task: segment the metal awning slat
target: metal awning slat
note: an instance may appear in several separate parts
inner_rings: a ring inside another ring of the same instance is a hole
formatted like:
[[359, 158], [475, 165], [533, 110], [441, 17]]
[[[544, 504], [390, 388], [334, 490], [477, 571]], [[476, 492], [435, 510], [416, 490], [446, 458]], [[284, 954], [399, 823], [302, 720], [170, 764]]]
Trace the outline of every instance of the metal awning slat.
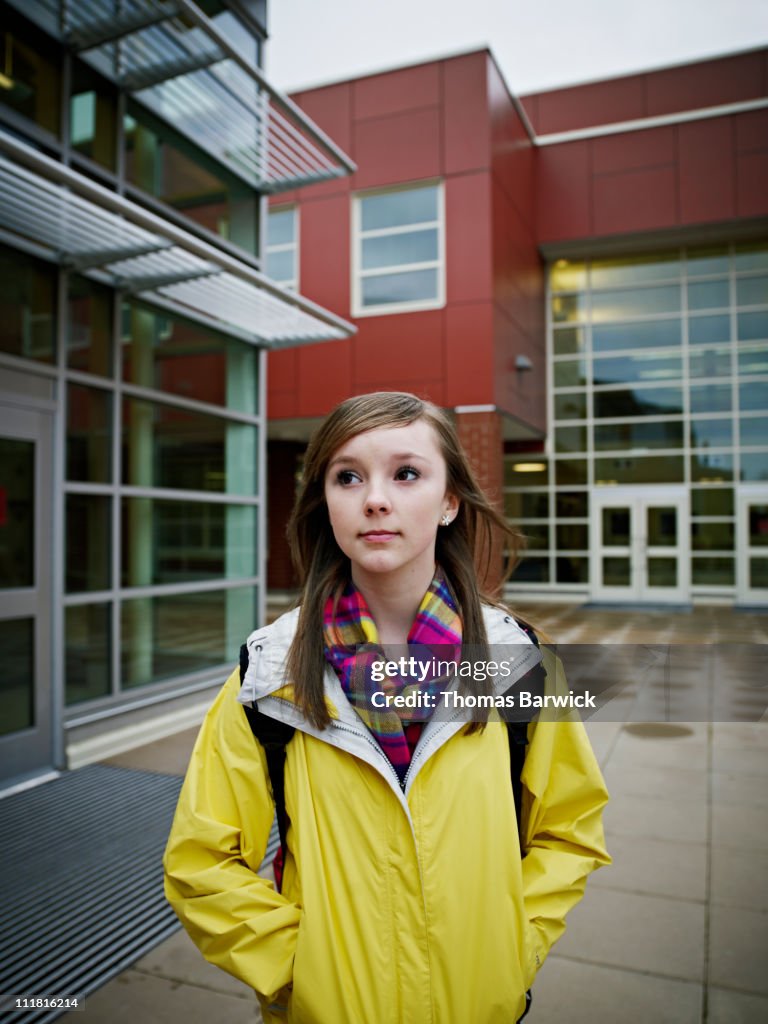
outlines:
[[[74, 24], [69, 31], [70, 38], [76, 49], [80, 51], [86, 50], [119, 40], [127, 35], [150, 27], [180, 12], [176, 3], [166, 4], [161, 0], [156, 0], [153, 4], [147, 5], [145, 9], [137, 9], [102, 20], [83, 20], [81, 24]], [[80, 7], [81, 13], [90, 6], [81, 2], [79, 5], [69, 5], [64, 10], [73, 11]]]

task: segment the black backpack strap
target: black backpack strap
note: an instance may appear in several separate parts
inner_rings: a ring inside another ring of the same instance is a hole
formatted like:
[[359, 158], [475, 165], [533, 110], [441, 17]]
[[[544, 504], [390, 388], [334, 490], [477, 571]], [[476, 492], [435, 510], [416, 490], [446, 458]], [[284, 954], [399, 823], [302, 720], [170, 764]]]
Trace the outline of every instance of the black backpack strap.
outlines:
[[[523, 838], [522, 819], [522, 773], [524, 766], [528, 741], [528, 729], [529, 721], [507, 721], [508, 739], [509, 745], [511, 782], [521, 842], [521, 855], [525, 856], [522, 842]], [[546, 675], [543, 665], [539, 663], [524, 676], [519, 682], [525, 681], [531, 691], [543, 693], [544, 683]], [[537, 648], [541, 645], [533, 628], [523, 620], [514, 620]]]
[[[243, 704], [243, 708], [254, 736], [265, 750], [267, 765], [275, 808], [282, 852], [284, 862], [287, 848], [287, 832], [289, 821], [286, 810], [284, 779], [286, 748], [295, 733], [294, 727], [265, 715], [256, 706], [250, 707]], [[240, 647], [240, 683], [242, 687], [249, 660], [247, 644]]]

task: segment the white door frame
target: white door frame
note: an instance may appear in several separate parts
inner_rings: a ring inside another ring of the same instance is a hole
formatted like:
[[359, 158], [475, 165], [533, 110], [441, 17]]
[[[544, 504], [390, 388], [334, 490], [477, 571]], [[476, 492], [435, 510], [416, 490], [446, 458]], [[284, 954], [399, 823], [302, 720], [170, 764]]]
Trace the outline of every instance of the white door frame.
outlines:
[[[624, 485], [595, 488], [591, 494], [592, 507], [590, 544], [591, 556], [591, 596], [593, 600], [661, 604], [681, 604], [690, 601], [690, 528], [689, 495], [685, 485]], [[655, 507], [674, 507], [677, 518], [676, 544], [648, 546], [647, 511]], [[627, 509], [630, 519], [630, 534], [627, 545], [605, 545], [602, 536], [603, 510], [611, 507]], [[677, 585], [666, 587], [649, 585], [648, 563], [651, 558], [674, 558], [677, 564]], [[626, 585], [607, 585], [603, 583], [603, 559], [608, 557], [626, 559], [629, 563], [629, 577]]]
[[768, 588], [753, 587], [751, 579], [751, 559], [760, 557], [768, 560], [768, 544], [759, 546], [750, 544], [751, 538], [749, 516], [749, 507], [758, 504], [768, 507], [768, 485], [759, 483], [739, 485], [736, 490], [736, 546], [737, 554], [736, 577], [736, 602], [743, 605], [768, 606]]

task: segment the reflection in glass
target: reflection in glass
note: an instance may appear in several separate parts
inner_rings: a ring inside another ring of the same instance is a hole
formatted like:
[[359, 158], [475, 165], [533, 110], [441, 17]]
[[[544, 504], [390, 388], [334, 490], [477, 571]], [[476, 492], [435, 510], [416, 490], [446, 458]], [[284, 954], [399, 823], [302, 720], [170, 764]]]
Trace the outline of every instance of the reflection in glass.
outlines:
[[31, 587], [35, 585], [34, 568], [35, 478], [35, 444], [31, 441], [0, 437], [0, 589]]
[[672, 546], [677, 544], [677, 511], [675, 507], [648, 506], [647, 511], [647, 542], [649, 546]]
[[586, 416], [586, 397], [584, 392], [574, 392], [563, 394], [555, 394], [554, 399], [554, 415], [556, 420], [584, 419]]
[[362, 231], [404, 226], [412, 224], [432, 222], [438, 219], [438, 186], [428, 186], [426, 187], [412, 188], [362, 197], [360, 203]]
[[582, 294], [574, 294], [570, 295], [557, 295], [552, 298], [552, 312], [554, 323], [563, 323], [581, 320], [585, 319], [586, 313], [585, 296]]
[[438, 231], [436, 227], [414, 231], [368, 237], [362, 240], [362, 269], [372, 269], [408, 264], [434, 261], [438, 259]]
[[586, 427], [582, 426], [572, 426], [568, 427], [555, 427], [555, 450], [558, 452], [582, 452], [586, 451], [587, 445], [587, 434]]
[[711, 487], [693, 487], [691, 491], [691, 507], [693, 516], [724, 516], [733, 514], [734, 506], [733, 488]]
[[735, 247], [734, 256], [734, 265], [737, 272], [742, 272], [755, 270], [768, 269], [768, 248], [764, 242], [752, 243], [742, 244]]
[[677, 252], [646, 255], [635, 255], [630, 262], [623, 258], [592, 261], [591, 267], [591, 282], [593, 288], [638, 284], [653, 281], [673, 280], [680, 277], [680, 262]]
[[681, 414], [683, 410], [682, 390], [678, 387], [660, 388], [646, 387], [637, 387], [630, 390], [597, 391], [594, 396], [595, 416], [599, 418], [621, 418], [645, 416], [657, 416], [663, 414]]
[[111, 650], [110, 605], [106, 603], [70, 607], [65, 610], [65, 671], [66, 701], [68, 705], [109, 695], [111, 691]]
[[554, 355], [580, 354], [584, 352], [586, 348], [586, 340], [584, 328], [560, 327], [553, 332]]
[[739, 385], [739, 403], [741, 411], [761, 411], [768, 410], [768, 382], [750, 382]]
[[731, 375], [731, 347], [695, 349], [691, 351], [689, 357], [689, 371], [691, 377], [723, 377]]
[[111, 569], [111, 500], [108, 496], [69, 494], [66, 499], [66, 590], [70, 593], [105, 590], [110, 587]]
[[548, 480], [547, 460], [539, 453], [519, 453], [512, 455], [504, 455], [504, 480], [505, 486], [515, 488], [547, 486]]
[[673, 587], [677, 586], [677, 564], [675, 558], [667, 558], [651, 557], [647, 559], [648, 577], [648, 587]]
[[690, 310], [700, 310], [722, 308], [728, 308], [730, 304], [729, 283], [727, 279], [720, 279], [693, 283], [689, 283], [687, 291], [688, 297], [688, 306]]
[[117, 135], [117, 107], [116, 94], [93, 72], [77, 59], [72, 66], [72, 86], [69, 122], [71, 147], [110, 170], [115, 170]]
[[58, 136], [60, 124], [60, 58], [55, 47], [47, 37], [27, 22], [19, 18], [13, 11], [4, 8], [2, 30], [0, 35], [2, 82], [0, 90], [0, 103], [42, 128]]
[[629, 558], [617, 557], [604, 557], [602, 560], [602, 566], [603, 586], [629, 587], [631, 583], [631, 564]]
[[768, 343], [758, 346], [745, 346], [739, 350], [738, 355], [739, 373], [743, 375], [763, 375], [768, 374]]
[[247, 413], [257, 413], [258, 377], [258, 351], [255, 346], [223, 335], [187, 320], [160, 312], [148, 306], [134, 302], [124, 304], [122, 317], [124, 336], [123, 378], [134, 384], [172, 393]]
[[557, 459], [555, 462], [555, 483], [559, 486], [563, 486], [583, 484], [587, 484], [588, 464], [587, 459]]
[[741, 444], [750, 446], [757, 445], [763, 445], [768, 443], [768, 416], [756, 416], [754, 417], [743, 417], [740, 421], [740, 434]]
[[754, 504], [750, 503], [748, 507], [749, 535], [749, 546], [753, 547], [758, 546], [768, 546], [768, 505], [759, 503]]
[[121, 580], [124, 586], [148, 585], [220, 578], [232, 579], [257, 575], [257, 507], [250, 505], [228, 505], [217, 503], [126, 498], [122, 502], [123, 540]]
[[692, 549], [696, 551], [733, 551], [735, 535], [733, 521], [721, 522], [694, 521], [691, 525], [691, 539]]
[[691, 579], [693, 585], [705, 585], [728, 586], [734, 585], [735, 578], [734, 562], [733, 558], [709, 556], [710, 557], [693, 557], [691, 563], [692, 574]]
[[764, 275], [745, 278], [737, 278], [736, 284], [737, 306], [768, 305], [768, 276]]
[[737, 333], [739, 341], [762, 340], [768, 340], [768, 310], [764, 311], [741, 313], [737, 316]]
[[682, 325], [680, 318], [656, 320], [628, 324], [594, 325], [592, 339], [594, 353], [637, 348], [655, 348], [678, 347], [681, 343]]
[[572, 262], [561, 258], [552, 265], [550, 273], [551, 292], [574, 292], [583, 290], [586, 286], [586, 270], [584, 262]]
[[257, 473], [257, 427], [158, 403], [151, 403], [126, 397], [123, 401], [123, 480], [127, 485], [234, 493], [250, 496], [256, 495]]
[[634, 456], [599, 458], [595, 459], [595, 480], [597, 484], [672, 483], [680, 483], [684, 481], [684, 461], [682, 456], [665, 455], [653, 456]]
[[524, 523], [517, 524], [526, 539], [526, 550], [530, 551], [537, 550], [548, 550], [550, 546], [549, 535], [549, 528], [547, 524]]
[[691, 479], [698, 482], [719, 483], [732, 482], [734, 478], [733, 463], [733, 457], [732, 453], [710, 452], [692, 453], [690, 457]]
[[703, 413], [730, 412], [732, 407], [732, 390], [730, 384], [713, 384], [692, 385], [690, 389], [690, 410], [692, 414]]
[[593, 381], [595, 385], [678, 379], [682, 376], [682, 359], [678, 356], [660, 356], [644, 354], [636, 356], [595, 357], [593, 363]]
[[554, 381], [555, 387], [568, 387], [584, 385], [586, 382], [586, 364], [584, 360], [565, 360], [554, 363]]
[[687, 250], [687, 272], [689, 277], [701, 276], [705, 275], [727, 273], [730, 265], [729, 251], [725, 247], [709, 248]]
[[35, 671], [34, 618], [0, 620], [0, 650], [2, 654], [2, 682], [0, 686], [0, 737], [20, 730], [33, 727], [35, 723], [34, 689]]
[[73, 273], [70, 278], [69, 286], [66, 348], [69, 368], [108, 377], [112, 372], [112, 290]]
[[547, 492], [504, 491], [504, 513], [507, 518], [514, 521], [522, 519], [538, 519], [547, 518], [549, 511], [549, 496]]
[[768, 451], [762, 452], [746, 452], [741, 454], [741, 480], [746, 482], [749, 481], [764, 481], [768, 480]]
[[733, 439], [732, 418], [710, 419], [702, 417], [692, 419], [690, 425], [690, 443], [692, 448], [723, 447], [730, 447]]
[[560, 550], [585, 550], [589, 548], [588, 524], [570, 523], [556, 523], [556, 547]]
[[111, 481], [112, 443], [112, 396], [110, 392], [70, 383], [67, 390], [67, 480], [105, 483]]
[[585, 491], [558, 491], [556, 494], [556, 514], [558, 518], [575, 517], [581, 517], [586, 518], [589, 513], [588, 493]]
[[688, 322], [689, 332], [689, 345], [709, 345], [729, 342], [731, 337], [730, 324], [730, 317], [726, 315], [715, 315], [711, 316], [691, 316]]
[[384, 274], [361, 279], [362, 299], [365, 306], [372, 305], [404, 303], [436, 299], [438, 295], [438, 269], [425, 269], [391, 274]]
[[618, 450], [638, 448], [683, 448], [683, 424], [681, 420], [664, 420], [662, 421], [641, 421], [613, 424], [594, 424], [594, 444], [596, 450]]
[[603, 508], [602, 513], [602, 546], [626, 546], [630, 544], [631, 524], [631, 508]]
[[123, 602], [121, 608], [122, 647], [121, 652], [122, 679], [125, 686], [130, 688], [235, 662], [242, 639], [252, 631], [256, 616], [256, 592], [253, 586], [202, 593], [131, 599]]
[[679, 285], [603, 292], [597, 291], [592, 292], [592, 319], [595, 323], [624, 320], [638, 316], [668, 313], [679, 313], [681, 306], [681, 290]]
[[0, 352], [44, 363], [53, 363], [55, 359], [56, 317], [56, 270], [53, 266], [36, 260], [10, 248], [0, 245]]

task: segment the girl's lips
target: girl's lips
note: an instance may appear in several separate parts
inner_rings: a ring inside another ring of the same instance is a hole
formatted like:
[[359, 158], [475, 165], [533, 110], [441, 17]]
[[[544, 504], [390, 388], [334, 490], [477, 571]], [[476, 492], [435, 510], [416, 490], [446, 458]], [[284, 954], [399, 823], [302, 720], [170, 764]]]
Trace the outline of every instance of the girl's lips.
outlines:
[[377, 543], [386, 542], [396, 538], [398, 533], [386, 531], [370, 531], [361, 535], [364, 540]]

